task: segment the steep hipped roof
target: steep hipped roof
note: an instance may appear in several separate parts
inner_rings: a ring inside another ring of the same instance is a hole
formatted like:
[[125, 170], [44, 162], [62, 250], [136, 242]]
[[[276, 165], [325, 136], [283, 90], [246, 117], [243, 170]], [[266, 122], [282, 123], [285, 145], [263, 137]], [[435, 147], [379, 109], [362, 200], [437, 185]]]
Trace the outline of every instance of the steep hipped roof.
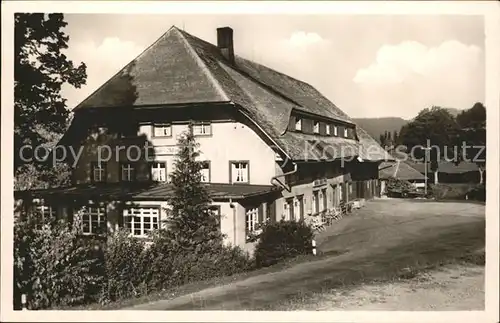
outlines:
[[[390, 159], [389, 155], [363, 130], [356, 126], [359, 141], [330, 137], [320, 137], [312, 135], [298, 135], [287, 132], [291, 111], [294, 109], [353, 124], [351, 119], [341, 110], [310, 85], [264, 66], [238, 56], [235, 57], [235, 63], [231, 64], [222, 54], [218, 47], [180, 30], [174, 26], [134, 60], [75, 108], [75, 110], [104, 107], [133, 106], [137, 107], [176, 104], [229, 102], [233, 103], [263, 129], [266, 134], [277, 143], [280, 149], [293, 159], [301, 159], [305, 152], [297, 146], [297, 140], [318, 139], [337, 147], [354, 146], [366, 160], [375, 160]], [[345, 155], [341, 151], [336, 154]]]
[[410, 180], [408, 181], [417, 180], [424, 180], [426, 177], [406, 163], [402, 161], [397, 161], [395, 162], [382, 162], [379, 166], [379, 178], [382, 179], [395, 178], [403, 180]]

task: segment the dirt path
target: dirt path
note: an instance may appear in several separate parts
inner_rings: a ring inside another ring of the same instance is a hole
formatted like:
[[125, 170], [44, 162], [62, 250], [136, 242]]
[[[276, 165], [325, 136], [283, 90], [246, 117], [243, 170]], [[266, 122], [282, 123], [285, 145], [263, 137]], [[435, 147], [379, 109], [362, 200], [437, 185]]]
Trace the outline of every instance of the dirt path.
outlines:
[[484, 284], [484, 267], [476, 266], [459, 266], [455, 265], [446, 267], [438, 271], [433, 271], [422, 274], [413, 279], [405, 281], [396, 281], [388, 283], [368, 284], [350, 289], [342, 289], [318, 294], [303, 300], [297, 299], [286, 302], [274, 308], [278, 310], [350, 310], [363, 311], [368, 310], [402, 311], [465, 310], [484, 310], [485, 303]]
[[366, 282], [377, 280], [387, 281], [397, 276], [404, 275], [409, 271], [413, 273], [442, 261], [459, 258], [467, 254], [471, 254], [484, 247], [484, 206], [447, 203], [445, 208], [437, 203], [416, 205], [407, 201], [379, 201], [370, 203], [351, 217], [343, 219], [327, 232], [321, 234], [318, 239], [321, 243], [319, 248], [323, 255], [322, 259], [296, 265], [278, 272], [274, 272], [252, 277], [226, 285], [207, 289], [170, 300], [163, 300], [135, 306], [127, 309], [138, 310], [256, 310], [273, 309], [291, 299], [303, 296], [307, 298], [337, 288], [344, 288], [348, 286], [365, 286]]

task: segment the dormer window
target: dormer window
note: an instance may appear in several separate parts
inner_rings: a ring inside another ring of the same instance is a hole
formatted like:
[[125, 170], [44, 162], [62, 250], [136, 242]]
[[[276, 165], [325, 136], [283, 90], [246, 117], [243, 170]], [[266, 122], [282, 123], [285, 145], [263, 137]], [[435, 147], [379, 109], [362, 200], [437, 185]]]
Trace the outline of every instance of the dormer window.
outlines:
[[319, 121], [314, 121], [313, 124], [313, 132], [316, 134], [320, 133], [319, 132]]
[[298, 118], [297, 119], [295, 123], [295, 130], [298, 131], [302, 131], [302, 119]]
[[338, 136], [338, 127], [334, 125], [333, 128], [333, 134], [334, 136]]

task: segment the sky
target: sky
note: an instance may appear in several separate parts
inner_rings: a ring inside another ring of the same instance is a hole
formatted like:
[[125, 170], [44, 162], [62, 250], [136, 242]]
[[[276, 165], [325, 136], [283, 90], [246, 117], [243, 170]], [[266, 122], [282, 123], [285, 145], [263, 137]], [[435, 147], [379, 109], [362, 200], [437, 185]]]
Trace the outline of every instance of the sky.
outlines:
[[64, 86], [63, 94], [68, 100], [68, 108], [73, 108], [156, 40], [173, 25], [216, 45], [216, 28], [227, 26], [233, 28], [235, 53], [311, 84], [351, 117], [401, 117], [407, 119], [415, 117], [420, 110], [434, 106], [462, 109], [471, 108], [475, 102], [485, 102], [485, 90], [484, 24], [482, 16], [436, 15], [423, 16], [411, 15], [243, 15], [163, 15], [97, 14], [65, 14], [66, 26], [65, 31], [70, 38], [67, 55], [76, 65], [83, 61], [87, 66], [87, 85], [79, 89]]

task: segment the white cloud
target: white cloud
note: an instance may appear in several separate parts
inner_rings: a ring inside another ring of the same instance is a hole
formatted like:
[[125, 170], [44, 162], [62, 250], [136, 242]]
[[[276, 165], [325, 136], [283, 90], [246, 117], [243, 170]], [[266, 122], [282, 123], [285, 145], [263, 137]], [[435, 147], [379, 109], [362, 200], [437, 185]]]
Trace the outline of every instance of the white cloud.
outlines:
[[289, 44], [295, 47], [299, 47], [306, 46], [317, 43], [323, 41], [323, 39], [319, 34], [315, 33], [309, 33], [301, 31], [299, 31], [292, 33], [292, 34], [288, 40]]
[[76, 65], [83, 61], [87, 66], [87, 84], [80, 89], [76, 89], [68, 85], [63, 86], [63, 96], [68, 99], [67, 106], [71, 109], [73, 108], [87, 97], [122, 68], [140, 54], [146, 47], [133, 42], [122, 40], [116, 37], [105, 38], [101, 43], [91, 41], [76, 43], [70, 43], [67, 51], [67, 55]]
[[367, 67], [357, 70], [353, 79], [358, 95], [356, 99], [358, 109], [353, 114], [369, 117], [384, 116], [400, 116], [406, 118], [412, 118], [420, 111], [433, 105], [461, 109], [470, 108], [475, 102], [484, 100], [484, 60], [480, 47], [466, 45], [454, 40], [446, 41], [435, 47], [429, 47], [414, 41], [408, 41], [395, 45], [383, 45], [376, 53], [375, 61]]
[[478, 63], [481, 50], [476, 46], [469, 46], [454, 40], [444, 42], [437, 47], [428, 47], [418, 42], [412, 41], [406, 41], [396, 45], [384, 45], [377, 52], [375, 61], [369, 67], [358, 70], [353, 80], [357, 83], [366, 84], [374, 83], [378, 84], [382, 84], [386, 83], [390, 84], [403, 82], [415, 76], [435, 77], [441, 78], [448, 73], [456, 74], [461, 72], [466, 73]]

